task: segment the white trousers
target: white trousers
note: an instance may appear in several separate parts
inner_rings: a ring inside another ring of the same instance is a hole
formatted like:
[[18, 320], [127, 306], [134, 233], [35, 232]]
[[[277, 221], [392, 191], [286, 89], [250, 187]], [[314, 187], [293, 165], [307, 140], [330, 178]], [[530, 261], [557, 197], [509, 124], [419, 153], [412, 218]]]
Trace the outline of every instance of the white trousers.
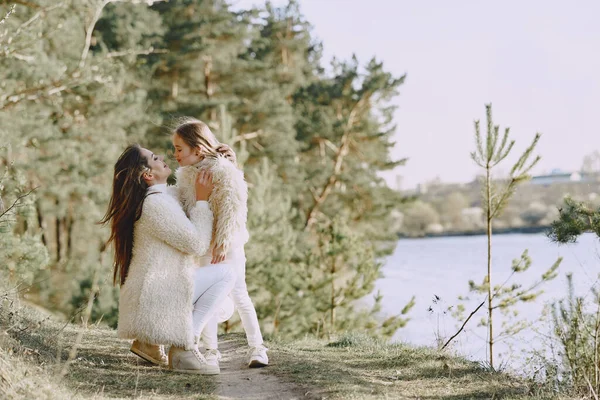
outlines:
[[209, 265], [194, 269], [194, 283], [193, 310], [192, 312], [194, 336], [198, 337], [212, 318], [220, 305], [233, 288], [236, 280], [236, 275], [231, 265], [223, 263], [216, 265]]
[[[263, 340], [256, 312], [253, 304], [248, 293], [245, 277], [245, 265], [246, 259], [243, 250], [230, 257], [228, 256], [225, 261], [217, 266], [230, 265], [232, 268], [236, 277], [235, 283], [230, 295], [237, 310], [244, 328], [249, 346], [254, 347], [263, 344]], [[218, 340], [217, 336], [218, 330], [218, 325], [217, 318], [213, 316], [207, 324], [201, 334], [201, 346], [207, 349], [218, 349]]]

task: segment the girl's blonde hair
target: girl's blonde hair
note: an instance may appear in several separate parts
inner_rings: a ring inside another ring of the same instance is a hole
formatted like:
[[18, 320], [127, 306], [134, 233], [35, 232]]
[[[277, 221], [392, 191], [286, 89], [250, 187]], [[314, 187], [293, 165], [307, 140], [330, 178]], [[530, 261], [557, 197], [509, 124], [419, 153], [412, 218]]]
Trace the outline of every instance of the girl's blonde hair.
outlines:
[[180, 123], [175, 129], [174, 133], [178, 135], [186, 144], [192, 148], [201, 147], [205, 148], [205, 156], [216, 158], [220, 154], [219, 150], [221, 143], [216, 138], [206, 123], [199, 120], [189, 118]]

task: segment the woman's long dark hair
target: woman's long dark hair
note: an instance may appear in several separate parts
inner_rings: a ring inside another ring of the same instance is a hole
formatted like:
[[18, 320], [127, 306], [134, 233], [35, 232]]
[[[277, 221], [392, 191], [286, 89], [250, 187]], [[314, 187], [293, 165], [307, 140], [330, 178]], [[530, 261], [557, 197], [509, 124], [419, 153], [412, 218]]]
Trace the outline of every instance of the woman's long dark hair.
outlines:
[[143, 179], [143, 173], [150, 170], [147, 158], [141, 152], [141, 148], [137, 143], [127, 147], [115, 164], [114, 168], [113, 189], [107, 212], [100, 223], [105, 224], [110, 221], [111, 233], [107, 243], [114, 242], [114, 267], [113, 282], [116, 286], [118, 280], [121, 285], [125, 284], [132, 256], [134, 223], [140, 218], [144, 200], [147, 194], [148, 185]]

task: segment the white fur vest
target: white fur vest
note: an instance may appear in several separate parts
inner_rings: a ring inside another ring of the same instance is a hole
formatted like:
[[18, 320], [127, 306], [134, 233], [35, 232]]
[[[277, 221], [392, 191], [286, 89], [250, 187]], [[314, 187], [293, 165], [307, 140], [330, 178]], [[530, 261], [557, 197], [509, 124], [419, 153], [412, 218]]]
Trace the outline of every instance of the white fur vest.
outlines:
[[156, 185], [149, 188], [149, 194], [145, 199], [140, 219], [134, 225], [133, 253], [128, 275], [120, 290], [118, 333], [120, 337], [139, 340], [153, 344], [172, 344], [192, 349], [194, 342], [192, 325], [193, 293], [194, 286], [193, 271], [195, 264], [193, 256], [202, 256], [209, 247], [212, 232], [213, 218], [208, 202], [195, 202], [191, 206], [188, 219], [177, 200], [166, 192], [166, 185]]
[[241, 249], [250, 237], [246, 228], [247, 216], [247, 205], [248, 191], [243, 172], [230, 161], [221, 155], [216, 158], [206, 158], [195, 165], [178, 168], [176, 172], [177, 182], [177, 196], [185, 212], [188, 213], [195, 203], [195, 180], [199, 171], [206, 170], [212, 171], [213, 181], [213, 190], [208, 201], [214, 216], [213, 231], [213, 238], [211, 244], [211, 249], [221, 246], [226, 254], [231, 250]]

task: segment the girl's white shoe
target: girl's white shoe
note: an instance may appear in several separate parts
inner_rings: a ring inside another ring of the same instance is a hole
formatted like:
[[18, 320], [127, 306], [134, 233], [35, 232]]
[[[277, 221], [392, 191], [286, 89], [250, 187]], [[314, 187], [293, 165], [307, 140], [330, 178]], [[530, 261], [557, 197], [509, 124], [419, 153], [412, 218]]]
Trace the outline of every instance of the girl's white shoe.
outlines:
[[262, 344], [251, 348], [251, 351], [249, 359], [249, 365], [248, 363], [249, 368], [259, 368], [267, 366], [269, 362], [267, 354], [268, 349]]
[[219, 361], [220, 361], [222, 357], [220, 352], [216, 349], [207, 349], [204, 354], [206, 361], [209, 365], [214, 365], [218, 367], [219, 367]]

